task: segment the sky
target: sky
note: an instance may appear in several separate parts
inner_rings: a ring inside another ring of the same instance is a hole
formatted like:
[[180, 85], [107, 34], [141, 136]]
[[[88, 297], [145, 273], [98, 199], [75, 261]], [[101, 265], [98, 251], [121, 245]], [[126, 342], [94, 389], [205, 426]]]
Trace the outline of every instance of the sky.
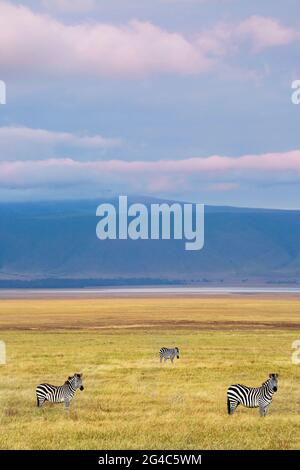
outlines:
[[296, 209], [300, 209], [300, 106], [292, 103], [292, 82], [300, 78], [300, 0], [275, 1], [271, 0], [58, 0], [0, 1], [0, 79], [6, 83], [6, 105], [0, 105], [0, 201], [98, 198], [121, 194], [131, 194], [220, 205]]

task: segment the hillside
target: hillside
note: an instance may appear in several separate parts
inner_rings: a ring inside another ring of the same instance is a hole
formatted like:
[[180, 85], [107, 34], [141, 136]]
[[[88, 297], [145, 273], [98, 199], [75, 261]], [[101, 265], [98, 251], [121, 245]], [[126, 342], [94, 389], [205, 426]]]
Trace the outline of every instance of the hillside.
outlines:
[[184, 251], [184, 241], [139, 240], [135, 241], [113, 240], [101, 241], [96, 238], [95, 230], [98, 219], [94, 216], [99, 201], [77, 201], [73, 202], [0, 204], [0, 287], [36, 286], [41, 287], [136, 284], [189, 283], [219, 285], [295, 285], [300, 284], [300, 212], [294, 211], [243, 209], [220, 207], [206, 207], [205, 220], [205, 245], [203, 250], [192, 252]]

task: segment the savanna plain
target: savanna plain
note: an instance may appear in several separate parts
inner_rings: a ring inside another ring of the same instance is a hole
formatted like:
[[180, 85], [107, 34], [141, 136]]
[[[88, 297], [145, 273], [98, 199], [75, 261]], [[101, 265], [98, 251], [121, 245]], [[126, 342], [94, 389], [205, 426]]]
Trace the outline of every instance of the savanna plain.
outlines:
[[[300, 337], [300, 299], [291, 297], [228, 296], [223, 298], [201, 297], [189, 298], [179, 297], [67, 299], [34, 299], [0, 300], [0, 340], [6, 343], [7, 363], [0, 366], [0, 449], [300, 449], [300, 366], [292, 363], [292, 343]], [[279, 387], [266, 418], [260, 418], [258, 410], [239, 407], [233, 416], [227, 416], [226, 391], [231, 384], [240, 383], [250, 386], [259, 386], [273, 372], [279, 373]], [[43, 381], [59, 386], [74, 372], [83, 373], [84, 391], [77, 391], [69, 412], [63, 406], [46, 403], [43, 409], [36, 408], [35, 387]], [[163, 346], [170, 347], [179, 346], [180, 360], [159, 364], [159, 349]]]

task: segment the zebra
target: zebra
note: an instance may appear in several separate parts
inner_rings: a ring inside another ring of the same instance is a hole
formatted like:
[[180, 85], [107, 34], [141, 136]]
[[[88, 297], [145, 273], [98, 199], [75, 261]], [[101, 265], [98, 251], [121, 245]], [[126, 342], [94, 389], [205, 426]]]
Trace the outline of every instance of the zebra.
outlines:
[[48, 401], [54, 403], [64, 403], [66, 409], [68, 409], [70, 405], [70, 401], [73, 399], [76, 389], [84, 390], [82, 378], [82, 374], [76, 373], [72, 376], [69, 376], [65, 383], [61, 386], [56, 386], [48, 384], [42, 384], [38, 385], [36, 389], [37, 403], [37, 407], [42, 407], [45, 401]]
[[159, 354], [160, 356], [160, 363], [162, 363], [163, 358], [165, 362], [169, 359], [170, 359], [172, 363], [173, 363], [175, 356], [179, 359], [179, 348], [177, 347], [173, 348], [169, 349], [171, 348], [162, 347], [160, 350]]
[[229, 387], [227, 393], [227, 402], [228, 414], [231, 415], [233, 414], [239, 404], [252, 408], [259, 408], [260, 416], [266, 416], [269, 407], [272, 401], [273, 395], [278, 389], [278, 374], [274, 373], [270, 373], [268, 379], [263, 383], [261, 387], [254, 388], [238, 384]]

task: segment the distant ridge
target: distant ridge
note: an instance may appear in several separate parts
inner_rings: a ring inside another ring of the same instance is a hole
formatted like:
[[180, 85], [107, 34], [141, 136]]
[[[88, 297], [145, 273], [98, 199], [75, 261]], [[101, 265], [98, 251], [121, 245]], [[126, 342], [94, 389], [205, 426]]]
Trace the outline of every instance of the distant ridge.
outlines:
[[[198, 252], [185, 252], [182, 241], [132, 240], [99, 241], [95, 234], [97, 219], [94, 212], [102, 199], [95, 201], [72, 201], [0, 204], [0, 287], [6, 288], [13, 287], [79, 287], [149, 285], [258, 286], [300, 286], [300, 211], [293, 211], [206, 206], [204, 249]], [[148, 203], [159, 201], [137, 197], [133, 201]]]

